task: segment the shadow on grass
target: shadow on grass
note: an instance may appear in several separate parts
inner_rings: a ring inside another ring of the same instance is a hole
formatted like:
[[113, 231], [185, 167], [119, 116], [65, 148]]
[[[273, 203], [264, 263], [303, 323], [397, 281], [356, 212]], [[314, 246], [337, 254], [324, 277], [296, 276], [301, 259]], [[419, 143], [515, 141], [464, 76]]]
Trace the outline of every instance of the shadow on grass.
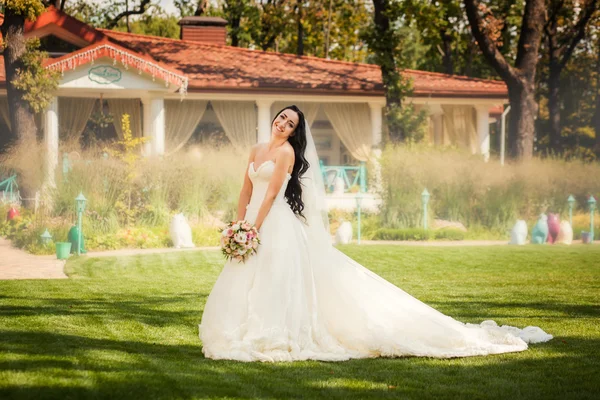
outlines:
[[[98, 316], [127, 321], [137, 321], [148, 325], [159, 326], [171, 325], [173, 321], [179, 321], [188, 319], [193, 315], [200, 318], [207, 295], [196, 293], [180, 293], [176, 295], [154, 296], [135, 296], [127, 293], [127, 298], [115, 300], [116, 296], [106, 293], [106, 298], [99, 297], [80, 299], [71, 297], [67, 298], [48, 298], [38, 299], [43, 303], [29, 306], [19, 305], [0, 305], [0, 317], [44, 316], [42, 315], [57, 316], [65, 315], [72, 316]], [[7, 303], [16, 303], [26, 300], [38, 300], [30, 298], [15, 296], [4, 296], [3, 300], [11, 300]], [[173, 310], [172, 307], [181, 304], [181, 310]]]
[[244, 398], [328, 398], [332, 399], [401, 397], [406, 398], [476, 397], [531, 398], [592, 398], [598, 387], [595, 379], [589, 379], [600, 372], [596, 357], [584, 349], [599, 349], [600, 340], [573, 338], [534, 346], [531, 351], [494, 356], [446, 360], [417, 358], [355, 360], [341, 363], [307, 362], [268, 364], [207, 360], [202, 355], [200, 345], [165, 345], [158, 343], [104, 339], [44, 332], [14, 331], [0, 331], [0, 371], [18, 373], [20, 384], [0, 382], [0, 398], [55, 398], [59, 399], [74, 398], [146, 399], [227, 397]]
[[522, 315], [523, 311], [540, 311], [540, 315], [534, 315], [528, 312], [527, 317], [530, 318], [538, 317], [543, 318], [563, 318], [566, 316], [573, 318], [581, 317], [588, 318], [600, 318], [600, 306], [596, 304], [579, 304], [565, 303], [550, 301], [539, 302], [507, 301], [496, 302], [492, 301], [484, 301], [465, 300], [461, 301], [433, 301], [426, 303], [435, 308], [440, 310], [460, 310], [460, 318], [481, 318], [482, 316], [487, 319], [500, 318], [513, 318], [519, 315]]

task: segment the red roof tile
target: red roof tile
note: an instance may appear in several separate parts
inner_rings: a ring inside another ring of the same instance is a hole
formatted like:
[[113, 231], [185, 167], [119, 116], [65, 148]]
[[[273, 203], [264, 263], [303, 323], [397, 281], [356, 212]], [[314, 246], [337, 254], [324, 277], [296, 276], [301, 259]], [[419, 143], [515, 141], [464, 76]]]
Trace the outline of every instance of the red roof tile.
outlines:
[[[105, 30], [101, 30], [106, 35], [141, 53], [147, 54], [158, 60], [174, 66], [189, 77], [189, 90], [270, 90], [282, 89], [287, 91], [320, 92], [347, 94], [383, 95], [383, 88], [379, 67], [375, 65], [353, 63], [310, 57], [224, 46]], [[507, 91], [504, 82], [449, 75], [424, 71], [408, 70], [404, 72], [414, 80], [414, 94], [419, 96], [488, 97], [499, 98], [506, 97]]]
[[[185, 74], [189, 78], [188, 91], [240, 91], [297, 92], [321, 94], [358, 95], [384, 95], [379, 66], [355, 63], [256, 50], [120, 32], [93, 28], [51, 7], [33, 23], [28, 23], [28, 31], [50, 24], [56, 24], [92, 43], [109, 40], [144, 55], [147, 60], [155, 60], [165, 68]], [[504, 82], [413, 70], [403, 72], [414, 80], [414, 96], [451, 97], [507, 98], [507, 89]], [[0, 56], [0, 83], [4, 83], [4, 64]]]
[[49, 6], [34, 22], [28, 21], [25, 22], [25, 33], [41, 29], [49, 25], [57, 25], [81, 38], [90, 44], [105, 39], [106, 36], [98, 30], [87, 24], [58, 10], [53, 6]]

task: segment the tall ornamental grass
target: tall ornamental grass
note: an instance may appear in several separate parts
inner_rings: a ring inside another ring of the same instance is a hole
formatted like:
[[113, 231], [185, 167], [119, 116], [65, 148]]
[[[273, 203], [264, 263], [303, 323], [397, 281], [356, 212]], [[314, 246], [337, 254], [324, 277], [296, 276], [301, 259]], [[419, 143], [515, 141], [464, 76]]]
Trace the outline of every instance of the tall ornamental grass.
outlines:
[[559, 213], [563, 219], [568, 217], [567, 197], [571, 194], [578, 200], [573, 213], [584, 213], [588, 210], [587, 199], [592, 193], [597, 199], [600, 192], [600, 164], [556, 159], [534, 159], [525, 163], [509, 163], [502, 167], [496, 158], [484, 163], [480, 156], [472, 155], [453, 149], [443, 149], [418, 145], [414, 146], [388, 146], [382, 154], [382, 189], [383, 206], [381, 210], [381, 221], [383, 226], [393, 228], [405, 228], [422, 226], [421, 192], [426, 188], [431, 195], [428, 207], [429, 217], [462, 222], [465, 226], [476, 228], [482, 227], [493, 230], [504, 231], [512, 226], [517, 219], [535, 220], [541, 212]]

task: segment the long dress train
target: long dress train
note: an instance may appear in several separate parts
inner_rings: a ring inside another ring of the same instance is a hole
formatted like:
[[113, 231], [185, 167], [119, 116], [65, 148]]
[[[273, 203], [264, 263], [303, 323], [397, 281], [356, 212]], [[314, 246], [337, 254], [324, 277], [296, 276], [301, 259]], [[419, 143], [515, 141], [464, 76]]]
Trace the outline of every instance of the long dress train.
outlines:
[[[317, 360], [336, 361], [358, 358], [412, 356], [424, 356], [442, 358], [471, 356], [523, 351], [528, 344], [549, 340], [553, 337], [535, 326], [522, 329], [505, 326], [499, 327], [492, 321], [486, 321], [480, 325], [461, 323], [433, 309], [357, 263], [331, 246], [315, 248], [311, 245], [302, 221], [295, 216], [285, 200], [285, 182], [261, 228], [259, 252], [244, 263], [227, 262], [207, 300], [199, 329], [205, 356], [209, 358], [245, 361], [270, 361]], [[254, 222], [274, 169], [274, 162], [268, 161], [256, 168], [251, 162], [248, 173], [253, 185], [253, 191], [245, 219]]]

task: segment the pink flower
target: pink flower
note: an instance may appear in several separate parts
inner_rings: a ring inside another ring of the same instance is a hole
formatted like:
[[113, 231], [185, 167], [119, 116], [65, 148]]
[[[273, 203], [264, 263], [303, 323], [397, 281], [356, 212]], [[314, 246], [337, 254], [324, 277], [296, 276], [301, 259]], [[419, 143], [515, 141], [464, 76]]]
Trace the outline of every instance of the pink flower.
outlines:
[[251, 229], [251, 225], [247, 223], [243, 223], [242, 225], [242, 229], [246, 230], [247, 231]]
[[234, 232], [233, 229], [229, 228], [227, 231], [227, 235], [228, 237], [232, 237], [234, 236]]

